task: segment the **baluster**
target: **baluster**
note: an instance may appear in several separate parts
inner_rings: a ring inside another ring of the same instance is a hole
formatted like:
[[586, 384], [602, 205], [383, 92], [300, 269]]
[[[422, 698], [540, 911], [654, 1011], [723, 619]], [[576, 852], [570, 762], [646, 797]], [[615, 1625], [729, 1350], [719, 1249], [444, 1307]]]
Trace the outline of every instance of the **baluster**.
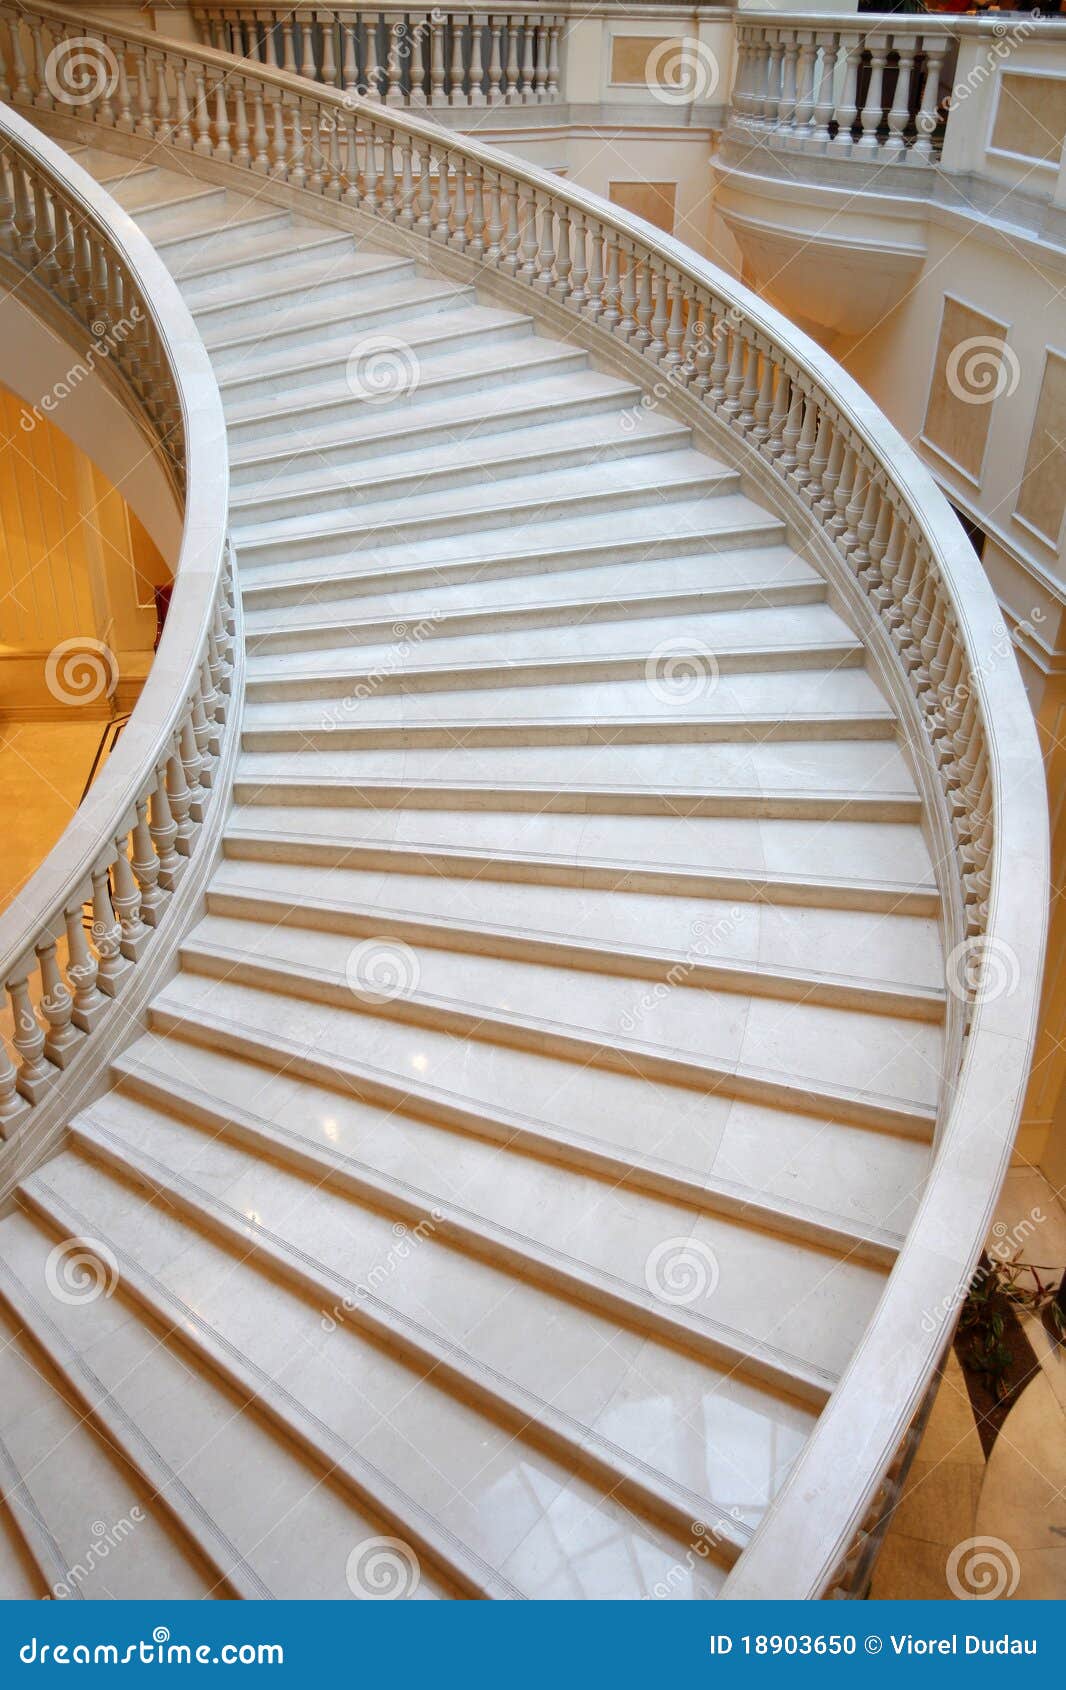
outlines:
[[430, 152], [424, 143], [420, 143], [420, 168], [418, 190], [419, 214], [414, 227], [427, 239], [431, 235], [433, 203], [431, 166], [432, 162]]
[[554, 17], [549, 20], [548, 29], [549, 36], [548, 59], [548, 72], [545, 99], [550, 103], [558, 102], [559, 96], [559, 79], [560, 71], [559, 48], [560, 20]]
[[882, 95], [884, 74], [887, 58], [887, 36], [870, 34], [866, 39], [869, 56], [869, 80], [866, 100], [858, 119], [860, 133], [857, 143], [857, 151], [869, 151], [879, 147], [879, 132], [884, 116]]
[[287, 95], [283, 97], [291, 113], [288, 180], [295, 187], [305, 187], [307, 179], [305, 164], [305, 150], [302, 103], [297, 95]]
[[192, 150], [194, 143], [191, 121], [191, 109], [188, 95], [187, 76], [185, 69], [181, 66], [175, 76], [175, 87], [177, 110], [177, 119], [173, 138], [175, 145], [187, 150]]
[[292, 18], [286, 15], [281, 21], [283, 49], [283, 60], [281, 68], [289, 75], [297, 75], [297, 68], [294, 41], [294, 28]]
[[798, 38], [798, 52], [795, 74], [796, 95], [793, 126], [795, 139], [804, 143], [810, 136], [814, 128], [813, 117], [817, 92], [816, 81], [816, 39], [811, 32], [803, 31]]
[[436, 220], [433, 231], [434, 238], [445, 243], [449, 241], [451, 230], [451, 202], [450, 197], [449, 162], [446, 152], [436, 151], [437, 171], [437, 191]]
[[320, 68], [320, 82], [331, 88], [339, 87], [339, 81], [335, 39], [336, 23], [332, 14], [320, 14], [320, 24], [322, 44], [322, 62]]
[[471, 256], [479, 260], [485, 255], [485, 212], [483, 188], [484, 167], [479, 162], [472, 162], [470, 166], [470, 178], [472, 197], [469, 222], [470, 226], [470, 237], [467, 250]]
[[56, 927], [46, 930], [36, 946], [42, 988], [40, 1011], [48, 1025], [43, 1049], [45, 1057], [58, 1068], [65, 1068], [83, 1037], [72, 1023], [73, 998], [60, 969], [57, 953], [57, 940], [63, 935], [64, 927], [61, 919]]
[[[662, 361], [666, 369], [675, 369], [682, 364], [682, 345], [684, 337], [684, 321], [683, 317], [682, 280], [678, 278], [669, 290], [669, 314], [666, 332], [666, 353]], [[667, 283], [664, 276], [662, 285], [665, 291]]]
[[[753, 444], [761, 446], [768, 441], [771, 433], [771, 417], [775, 412], [774, 398], [775, 388], [775, 370], [772, 357], [768, 349], [762, 353], [762, 368], [761, 379], [753, 407], [752, 420], [749, 436]], [[784, 418], [782, 414], [781, 420], [782, 426]]]
[[386, 71], [387, 86], [385, 96], [386, 105], [395, 107], [404, 105], [402, 81], [406, 28], [404, 20], [386, 16], [385, 21], [387, 46]]
[[830, 124], [833, 120], [835, 111], [835, 77], [839, 51], [840, 36], [835, 32], [823, 36], [819, 46], [819, 56], [813, 73], [817, 90], [816, 102], [812, 116], [811, 146], [820, 149], [828, 145], [831, 140]]
[[169, 142], [172, 133], [170, 96], [168, 82], [168, 62], [165, 55], [160, 54], [157, 59], [156, 110], [156, 138]]
[[488, 105], [493, 106], [502, 102], [505, 97], [505, 91], [502, 85], [503, 69], [501, 54], [501, 33], [504, 20], [498, 14], [492, 14], [489, 19], [490, 45], [488, 71]]
[[852, 565], [857, 575], [865, 579], [865, 573], [870, 567], [872, 560], [871, 547], [875, 538], [882, 502], [881, 492], [874, 479], [868, 473], [864, 476], [857, 476], [855, 498], [847, 513], [848, 531], [844, 538], [846, 544], [850, 544], [852, 553]]
[[173, 892], [187, 865], [176, 849], [178, 826], [171, 809], [166, 779], [166, 763], [157, 767], [150, 808], [150, 832], [158, 857], [158, 883], [164, 890]]
[[521, 262], [518, 275], [524, 280], [532, 284], [537, 274], [537, 259], [539, 247], [536, 223], [536, 201], [534, 192], [522, 184], [519, 189], [520, 218], [522, 227]]
[[534, 68], [535, 26], [533, 20], [527, 18], [521, 26], [523, 33], [523, 47], [520, 97], [522, 103], [530, 103], [535, 99], [534, 80]]
[[358, 75], [357, 40], [358, 22], [350, 22], [342, 20], [340, 26], [341, 30], [343, 67], [342, 74], [344, 91], [349, 94], [358, 92]]
[[885, 142], [885, 156], [899, 160], [903, 158], [906, 150], [905, 132], [911, 116], [910, 103], [911, 72], [914, 56], [914, 48], [894, 34], [893, 40], [897, 62], [894, 95], [887, 117], [889, 132]]
[[856, 456], [854, 450], [848, 446], [841, 435], [841, 466], [839, 476], [832, 492], [833, 508], [828, 524], [829, 531], [842, 547], [848, 527], [847, 512], [852, 501], [856, 470]]
[[410, 105], [423, 108], [427, 105], [425, 54], [424, 49], [427, 26], [424, 18], [411, 30], [411, 40], [412, 44], [410, 78]]
[[111, 893], [109, 851], [97, 863], [91, 872], [93, 891], [92, 908], [93, 912], [92, 935], [98, 958], [97, 983], [101, 991], [110, 997], [114, 997], [131, 964], [121, 953], [121, 928], [114, 909]]
[[767, 80], [763, 108], [762, 127], [771, 131], [776, 130], [782, 94], [782, 66], [784, 55], [784, 38], [782, 32], [776, 32], [770, 44], [767, 71]]
[[708, 374], [707, 400], [713, 409], [720, 410], [724, 404], [727, 382], [730, 366], [730, 340], [728, 323], [726, 316], [715, 316], [712, 336], [714, 347], [713, 357]]
[[448, 103], [444, 88], [445, 73], [444, 68], [444, 23], [435, 11], [430, 19], [431, 39], [431, 87], [430, 102], [433, 107]]
[[150, 75], [150, 60], [144, 49], [137, 49], [136, 64], [138, 117], [135, 130], [138, 135], [151, 139], [155, 138], [154, 111], [151, 92]]
[[140, 914], [142, 921], [150, 927], [157, 926], [168, 899], [159, 885], [160, 867], [147, 821], [148, 799], [147, 794], [136, 801], [137, 818], [132, 837], [132, 867], [140, 892]]
[[933, 135], [937, 126], [940, 71], [947, 46], [946, 41], [935, 39], [931, 41], [922, 35], [922, 50], [924, 61], [924, 78], [918, 109], [915, 114], [916, 138], [911, 152], [913, 157], [929, 160], [933, 152]]
[[382, 99], [381, 85], [382, 75], [379, 57], [378, 28], [379, 16], [369, 12], [365, 17], [365, 37], [367, 98], [377, 103], [381, 103]]
[[119, 112], [114, 126], [122, 133], [132, 133], [135, 125], [125, 49], [120, 47], [114, 52], [117, 69], [117, 84]]
[[853, 36], [848, 44], [843, 92], [841, 101], [837, 109], [838, 126], [836, 138], [837, 142], [847, 144], [851, 142], [858, 117], [857, 95], [859, 72], [864, 55], [864, 38], [860, 35]]
[[656, 266], [654, 270], [649, 266], [653, 305], [650, 323], [650, 339], [646, 350], [648, 358], [657, 363], [661, 361], [666, 351], [666, 342], [665, 337], [669, 322], [667, 282], [665, 276]]
[[546, 23], [539, 19], [536, 24], [535, 57], [534, 97], [538, 103], [543, 103], [547, 97], [548, 63], [548, 32]]
[[[563, 276], [563, 263], [568, 261], [567, 282], [567, 296], [572, 307], [580, 312], [584, 310], [589, 300], [586, 249], [586, 233], [584, 217], [579, 208], [563, 212], [563, 227], [561, 231], [559, 273]], [[562, 249], [565, 244], [567, 251], [567, 260], [563, 258]]]
[[264, 175], [270, 174], [269, 139], [265, 117], [262, 87], [257, 82], [250, 83], [253, 106], [252, 141], [252, 153], [251, 168], [253, 172]]
[[17, 1071], [10, 1058], [4, 1038], [0, 1034], [0, 1138], [7, 1138], [7, 1130], [26, 1113], [27, 1105], [19, 1096], [17, 1085]]
[[605, 236], [606, 273], [603, 294], [604, 305], [600, 320], [605, 328], [614, 333], [620, 332], [621, 319], [620, 302], [620, 255], [617, 233], [608, 227]]
[[[639, 351], [643, 352], [649, 345], [652, 338], [650, 324], [653, 312], [652, 281], [651, 267], [648, 262], [641, 262], [639, 272], [639, 282], [637, 287], [635, 312], [636, 326], [630, 343]], [[637, 263], [635, 253], [630, 253], [630, 265], [635, 268]]]
[[797, 71], [798, 37], [794, 31], [788, 31], [783, 42], [781, 70], [781, 87], [777, 107], [776, 129], [779, 134], [790, 134], [794, 126], [797, 95]]
[[123, 957], [134, 962], [139, 960], [150, 937], [149, 929], [142, 919], [140, 891], [127, 852], [127, 844], [130, 831], [120, 831], [115, 838], [114, 886], [112, 902], [120, 924], [120, 944]]
[[9, 35], [12, 57], [13, 83], [13, 96], [15, 104], [31, 105], [33, 101], [27, 66], [23, 50], [18, 19], [9, 22]]
[[10, 998], [13, 1023], [12, 1043], [21, 1060], [18, 1065], [17, 1089], [32, 1105], [40, 1102], [58, 1075], [58, 1071], [44, 1056], [46, 1036], [34, 1010], [29, 991], [29, 977], [34, 964], [25, 957], [5, 984]]
[[500, 183], [496, 174], [490, 174], [488, 184], [487, 245], [484, 258], [488, 264], [499, 264], [502, 251], [501, 245], [503, 230]]
[[[194, 150], [198, 155], [208, 156], [211, 152], [210, 118], [205, 73], [203, 67], [198, 65], [194, 71], [195, 98], [194, 103], [196, 139], [194, 145]], [[183, 74], [179, 71], [178, 78], [179, 83], [183, 81]]]
[[512, 15], [506, 19], [507, 35], [507, 58], [505, 100], [507, 104], [519, 103], [520, 98], [518, 87], [519, 67], [519, 49], [518, 44], [520, 24]]
[[229, 140], [231, 126], [226, 101], [226, 78], [219, 76], [215, 83], [215, 127], [216, 137], [213, 156], [221, 161], [229, 161], [232, 157], [232, 149]]
[[414, 224], [414, 215], [413, 144], [409, 136], [404, 135], [399, 138], [401, 157], [401, 174], [400, 207], [397, 220], [401, 227], [412, 228]]
[[298, 39], [299, 61], [299, 74], [307, 79], [318, 80], [314, 54], [313, 24], [310, 18], [305, 18], [298, 26], [294, 34]]
[[[534, 284], [537, 290], [545, 294], [550, 293], [552, 289], [555, 261], [554, 236], [554, 211], [550, 198], [536, 196], [533, 204], [539, 207], [540, 238], [537, 262], [537, 271]], [[538, 214], [534, 211], [534, 221]]]
[[97, 987], [98, 963], [88, 943], [84, 926], [83, 904], [91, 895], [90, 887], [86, 885], [79, 889], [73, 902], [64, 910], [68, 954], [67, 977], [73, 990], [72, 1022], [84, 1032], [91, 1032], [106, 1011], [109, 1001]]
[[483, 15], [471, 14], [471, 49], [468, 85], [469, 103], [473, 106], [485, 106], [486, 96], [483, 87], [485, 73], [483, 63], [483, 33], [487, 23]]
[[451, 47], [451, 60], [449, 77], [450, 93], [450, 105], [455, 106], [466, 106], [468, 102], [465, 87], [465, 72], [463, 50], [463, 35], [462, 14], [453, 14], [450, 19]]
[[272, 179], [285, 180], [288, 174], [288, 161], [289, 151], [288, 134], [285, 121], [286, 97], [280, 90], [271, 90], [268, 97], [272, 104], [273, 124], [272, 162], [270, 172]]

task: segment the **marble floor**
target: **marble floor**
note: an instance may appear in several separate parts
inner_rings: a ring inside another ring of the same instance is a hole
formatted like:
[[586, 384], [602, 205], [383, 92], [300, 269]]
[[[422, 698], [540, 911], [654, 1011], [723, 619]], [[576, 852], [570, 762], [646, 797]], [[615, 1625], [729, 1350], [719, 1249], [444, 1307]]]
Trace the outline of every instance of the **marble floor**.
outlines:
[[[959, 1359], [953, 1352], [876, 1568], [870, 1594], [873, 1599], [945, 1599], [962, 1594], [1050, 1600], [1066, 1599], [1066, 1349], [1053, 1343], [1038, 1320], [1027, 1318], [1022, 1323], [1040, 1367], [1014, 1404], [986, 1460]], [[989, 1240], [1018, 1239], [1022, 1260], [1045, 1264], [1066, 1264], [1066, 1211], [1060, 1197], [1036, 1168], [1020, 1167], [1009, 1171]]]

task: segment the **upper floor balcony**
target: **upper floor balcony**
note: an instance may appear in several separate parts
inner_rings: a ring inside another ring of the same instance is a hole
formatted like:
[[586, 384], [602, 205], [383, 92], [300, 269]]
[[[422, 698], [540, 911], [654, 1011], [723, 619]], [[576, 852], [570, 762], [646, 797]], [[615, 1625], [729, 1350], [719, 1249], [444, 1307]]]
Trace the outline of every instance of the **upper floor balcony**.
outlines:
[[850, 335], [863, 333], [897, 302], [926, 260], [930, 223], [952, 220], [1010, 230], [1011, 237], [1054, 247], [1066, 246], [1066, 177], [1062, 160], [1066, 129], [1066, 23], [1026, 11], [986, 17], [925, 14], [766, 13], [741, 10], [737, 15], [736, 69], [730, 109], [716, 159], [721, 172], [717, 203], [755, 281], [773, 286], [782, 304], [820, 329]]

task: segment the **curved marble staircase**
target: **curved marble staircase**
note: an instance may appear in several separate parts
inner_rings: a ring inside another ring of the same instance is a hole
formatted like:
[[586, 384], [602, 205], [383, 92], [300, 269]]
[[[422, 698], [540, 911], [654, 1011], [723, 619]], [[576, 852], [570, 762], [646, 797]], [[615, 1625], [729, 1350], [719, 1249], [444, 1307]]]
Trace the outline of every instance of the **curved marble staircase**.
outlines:
[[[862, 644], [780, 522], [640, 392], [525, 316], [371, 243], [195, 177], [80, 148], [75, 154], [133, 214], [181, 284], [215, 365], [226, 407], [248, 666], [242, 749], [220, 865], [146, 1030], [116, 1060], [111, 1088], [72, 1120], [66, 1148], [22, 1182], [19, 1209], [0, 1222], [0, 1430], [9, 1594], [281, 1596], [712, 1597], [748, 1541], [868, 1325], [923, 1186], [941, 1084], [945, 976], [920, 795]], [[136, 1527], [71, 1587], [70, 1569], [130, 1511]]]

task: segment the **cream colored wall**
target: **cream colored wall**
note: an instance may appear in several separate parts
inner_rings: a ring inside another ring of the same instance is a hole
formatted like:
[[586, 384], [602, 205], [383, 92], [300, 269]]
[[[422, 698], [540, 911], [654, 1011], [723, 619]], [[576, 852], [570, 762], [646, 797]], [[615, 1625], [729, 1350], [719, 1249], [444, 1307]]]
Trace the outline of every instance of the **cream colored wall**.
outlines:
[[[154, 587], [171, 578], [168, 567], [126, 502], [95, 464], [48, 418], [37, 419], [13, 393], [0, 386], [0, 708], [7, 718], [66, 717], [72, 708], [108, 716], [123, 675], [141, 677], [149, 661], [156, 630]], [[114, 657], [114, 689], [91, 688], [92, 698], [70, 700], [48, 684], [48, 658], [59, 647], [70, 641], [101, 645]]]

